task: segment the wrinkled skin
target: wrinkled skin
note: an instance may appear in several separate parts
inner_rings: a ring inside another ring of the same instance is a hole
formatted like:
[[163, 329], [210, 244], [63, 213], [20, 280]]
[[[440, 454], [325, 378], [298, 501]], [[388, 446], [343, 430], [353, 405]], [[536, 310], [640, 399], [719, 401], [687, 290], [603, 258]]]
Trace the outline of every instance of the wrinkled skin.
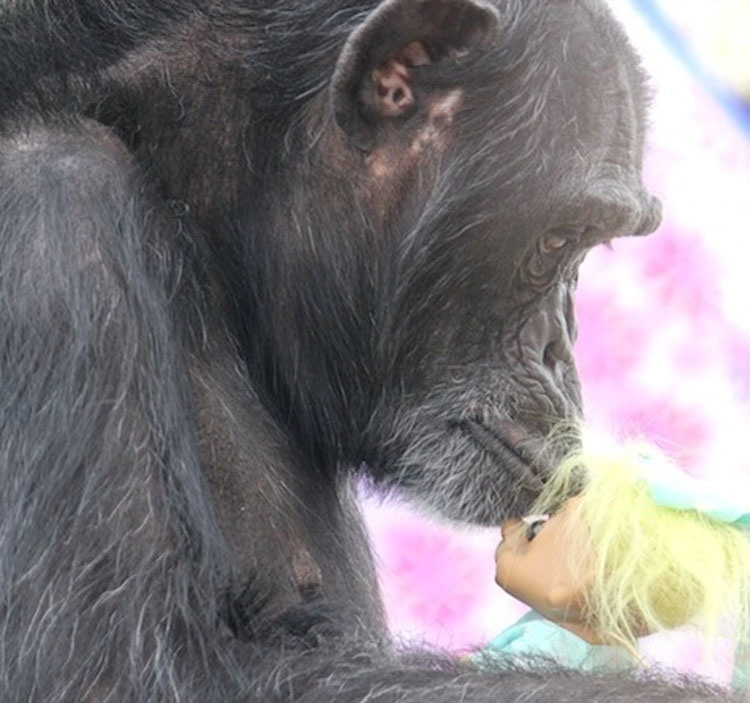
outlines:
[[640, 183], [644, 115], [643, 78], [623, 34], [597, 1], [367, 0], [223, 0], [219, 2], [20, 0], [5, 4], [0, 15], [0, 379], [0, 626], [0, 699], [8, 703], [249, 702], [589, 701], [726, 700], [725, 692], [608, 674], [585, 676], [493, 665], [480, 672], [451, 658], [395, 654], [386, 634], [367, 540], [354, 496], [354, 484], [363, 470], [385, 489], [395, 487], [451, 518], [489, 524], [523, 512], [566, 442], [545, 441], [551, 429], [578, 418], [581, 400], [572, 356], [575, 271], [587, 249], [616, 236], [651, 232], [659, 222], [659, 206]]

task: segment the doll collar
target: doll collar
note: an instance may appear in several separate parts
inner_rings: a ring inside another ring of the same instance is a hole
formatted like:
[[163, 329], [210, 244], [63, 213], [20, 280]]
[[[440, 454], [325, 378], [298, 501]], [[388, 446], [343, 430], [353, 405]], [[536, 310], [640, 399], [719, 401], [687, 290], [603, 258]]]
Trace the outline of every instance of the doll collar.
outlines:
[[750, 528], [750, 503], [745, 492], [732, 487], [705, 480], [686, 473], [665, 457], [647, 449], [639, 449], [639, 458], [642, 462], [642, 478], [646, 482], [651, 496], [655, 502], [665, 507], [678, 510], [694, 510], [718, 521], [735, 525], [742, 528]]

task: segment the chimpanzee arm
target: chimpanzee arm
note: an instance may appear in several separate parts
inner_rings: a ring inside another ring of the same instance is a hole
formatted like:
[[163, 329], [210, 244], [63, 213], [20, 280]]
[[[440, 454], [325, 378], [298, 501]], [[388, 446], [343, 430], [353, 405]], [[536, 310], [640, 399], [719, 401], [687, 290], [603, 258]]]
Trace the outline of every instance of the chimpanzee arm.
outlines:
[[[207, 692], [221, 689], [222, 667], [216, 618], [223, 549], [204, 495], [177, 340], [180, 336], [171, 321], [168, 298], [177, 298], [186, 264], [176, 244], [179, 231], [165, 231], [166, 244], [157, 238], [161, 224], [154, 204], [141, 194], [132, 165], [118, 142], [98, 128], [83, 124], [24, 128], [0, 140], [0, 549], [0, 701], [45, 703], [216, 700]], [[202, 680], [200, 697], [193, 672], [203, 661], [217, 672], [215, 681]]]
[[659, 672], [651, 674], [620, 672], [597, 672], [581, 673], [539, 664], [519, 668], [508, 662], [485, 662], [480, 670], [451, 656], [419, 653], [385, 661], [377, 654], [369, 659], [365, 649], [352, 642], [341, 641], [338, 645], [292, 655], [276, 651], [269, 653], [269, 668], [274, 674], [266, 683], [258, 700], [275, 703], [283, 701], [298, 703], [441, 703], [518, 703], [529, 701], [536, 703], [679, 703], [735, 700], [728, 691], [705, 683]]
[[442, 671], [422, 665], [413, 667], [379, 671], [353, 670], [350, 680], [327, 679], [325, 686], [300, 697], [298, 703], [351, 703], [365, 700], [374, 703], [517, 703], [528, 701], [537, 703], [682, 703], [714, 701], [728, 703], [730, 696], [726, 691], [698, 684], [693, 687], [670, 685], [663, 680], [637, 681], [631, 676], [620, 674], [580, 674], [569, 672], [541, 670], [537, 672], [505, 670], [475, 672], [459, 670], [448, 665]]
[[157, 36], [163, 35], [191, 14], [200, 11], [202, 0], [169, 0], [139, 1], [117, 0], [102, 2], [95, 0], [20, 0], [0, 5], [0, 114], [9, 109], [23, 95], [32, 96], [46, 104], [52, 104], [58, 107], [70, 107], [70, 96], [102, 70], [136, 47]]

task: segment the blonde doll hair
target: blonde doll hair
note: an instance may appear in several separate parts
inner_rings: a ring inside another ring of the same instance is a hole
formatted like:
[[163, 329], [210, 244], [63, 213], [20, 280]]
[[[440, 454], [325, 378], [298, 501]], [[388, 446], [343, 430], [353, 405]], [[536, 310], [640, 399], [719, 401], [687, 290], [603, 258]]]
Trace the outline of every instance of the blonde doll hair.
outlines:
[[709, 642], [717, 635], [724, 618], [734, 617], [739, 629], [738, 639], [746, 641], [750, 631], [750, 540], [747, 533], [735, 525], [716, 520], [694, 509], [678, 510], [662, 506], [654, 501], [644, 478], [649, 463], [643, 458], [656, 456], [666, 461], [655, 449], [640, 442], [594, 449], [586, 447], [583, 452], [565, 460], [549, 481], [533, 509], [535, 513], [552, 513], [570, 497], [577, 495], [565, 536], [571, 568], [585, 571], [587, 585], [584, 591], [584, 616], [605, 641], [623, 646], [637, 657], [636, 638], [698, 620]]

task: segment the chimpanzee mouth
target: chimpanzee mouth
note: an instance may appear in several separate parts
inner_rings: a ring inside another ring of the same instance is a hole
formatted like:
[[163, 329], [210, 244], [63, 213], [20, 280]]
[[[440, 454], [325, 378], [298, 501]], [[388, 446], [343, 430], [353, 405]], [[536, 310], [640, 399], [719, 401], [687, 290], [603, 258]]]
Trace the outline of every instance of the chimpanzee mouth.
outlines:
[[456, 422], [455, 426], [482, 449], [495, 459], [499, 465], [509, 472], [519, 485], [537, 495], [543, 489], [543, 482], [540, 476], [539, 462], [522, 447], [519, 441], [510, 438], [511, 431], [516, 436], [519, 431], [513, 426], [509, 426], [508, 431], [504, 431], [501, 427], [490, 429], [483, 423], [474, 419], [466, 419]]

